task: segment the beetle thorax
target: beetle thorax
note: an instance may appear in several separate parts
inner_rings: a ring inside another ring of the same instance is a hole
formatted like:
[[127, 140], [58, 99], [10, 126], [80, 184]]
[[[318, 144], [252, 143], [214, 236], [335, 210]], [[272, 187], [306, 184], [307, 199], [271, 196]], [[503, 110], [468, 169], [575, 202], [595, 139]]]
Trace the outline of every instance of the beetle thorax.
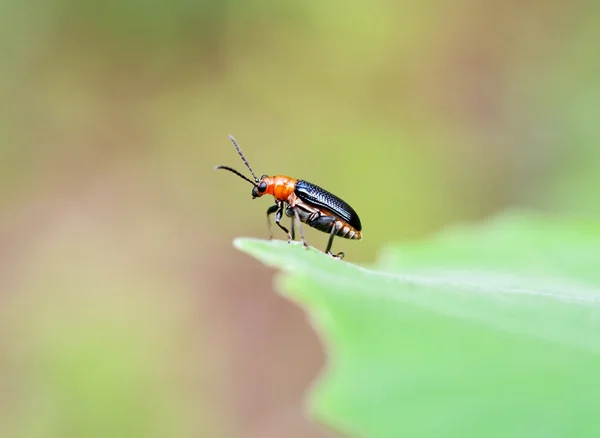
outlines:
[[296, 179], [287, 176], [281, 175], [275, 175], [277, 176], [267, 177], [263, 178], [263, 181], [267, 182], [268, 185], [266, 193], [270, 194], [279, 201], [283, 201], [287, 202], [291, 199], [289, 198], [294, 196], [294, 192], [296, 185]]

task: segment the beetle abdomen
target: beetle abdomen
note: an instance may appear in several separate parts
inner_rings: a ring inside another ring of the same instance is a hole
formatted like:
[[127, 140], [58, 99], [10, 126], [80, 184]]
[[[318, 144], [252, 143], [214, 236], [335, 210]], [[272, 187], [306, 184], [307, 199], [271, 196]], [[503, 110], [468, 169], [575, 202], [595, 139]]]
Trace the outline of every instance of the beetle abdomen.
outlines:
[[[308, 203], [319, 207], [331, 213], [344, 221], [358, 232], [359, 236], [362, 229], [360, 220], [354, 209], [343, 200], [318, 186], [303, 180], [298, 180], [296, 184], [295, 193], [300, 199]], [[344, 238], [340, 233], [336, 233]]]
[[345, 238], [352, 239], [357, 239], [357, 240], [361, 239], [361, 231], [358, 230], [351, 226], [347, 223], [343, 221], [337, 220], [333, 225], [336, 229], [335, 235]]
[[[296, 209], [301, 222], [305, 223], [311, 227], [331, 235], [334, 227], [335, 229], [334, 235], [345, 238], [360, 240], [362, 236], [360, 231], [356, 229], [346, 222], [328, 214], [322, 213], [320, 210], [316, 210], [316, 215], [314, 209], [308, 210], [306, 209], [305, 205], [297, 205]], [[285, 212], [287, 216], [292, 217], [294, 216], [293, 208], [288, 206]]]

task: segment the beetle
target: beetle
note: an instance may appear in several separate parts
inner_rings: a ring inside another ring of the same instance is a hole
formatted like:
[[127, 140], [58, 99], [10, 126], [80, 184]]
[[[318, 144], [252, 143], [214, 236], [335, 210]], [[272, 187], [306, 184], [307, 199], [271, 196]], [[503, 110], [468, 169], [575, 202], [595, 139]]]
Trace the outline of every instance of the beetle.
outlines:
[[[288, 235], [288, 243], [295, 239], [294, 222], [297, 222], [303, 245], [308, 249], [301, 223], [305, 224], [318, 230], [330, 234], [325, 253], [335, 258], [341, 259], [344, 255], [343, 251], [334, 255], [331, 251], [334, 236], [358, 240], [362, 238], [362, 226], [359, 217], [353, 208], [344, 201], [321, 187], [304, 180], [299, 180], [283, 175], [268, 176], [264, 175], [259, 179], [255, 174], [234, 137], [229, 135], [230, 139], [242, 160], [253, 176], [254, 182], [240, 172], [228, 166], [216, 166], [215, 170], [228, 170], [254, 185], [251, 193], [253, 199], [266, 195], [272, 195], [275, 199], [275, 204], [267, 209], [267, 223], [271, 239], [273, 237], [272, 233], [270, 216], [275, 213], [275, 223]], [[285, 227], [280, 222], [284, 213], [291, 218], [291, 232]]]

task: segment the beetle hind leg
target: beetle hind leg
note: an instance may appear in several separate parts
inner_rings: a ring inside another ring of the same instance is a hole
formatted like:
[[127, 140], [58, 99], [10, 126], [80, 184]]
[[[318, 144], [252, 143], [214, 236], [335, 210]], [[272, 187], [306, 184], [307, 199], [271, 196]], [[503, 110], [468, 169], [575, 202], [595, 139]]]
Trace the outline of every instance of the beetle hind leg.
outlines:
[[315, 215], [306, 222], [311, 226], [321, 231], [328, 233], [329, 235], [328, 243], [324, 252], [329, 255], [335, 258], [340, 259], [344, 257], [344, 253], [342, 252], [335, 254], [331, 252], [331, 249], [334, 237], [335, 237], [338, 231], [339, 227], [336, 227], [336, 220], [333, 216]]
[[325, 252], [327, 254], [331, 256], [336, 259], [341, 259], [345, 256], [344, 252], [340, 252], [336, 254], [332, 253], [331, 250], [333, 240], [336, 234], [336, 231], [335, 224], [332, 228], [328, 242]]

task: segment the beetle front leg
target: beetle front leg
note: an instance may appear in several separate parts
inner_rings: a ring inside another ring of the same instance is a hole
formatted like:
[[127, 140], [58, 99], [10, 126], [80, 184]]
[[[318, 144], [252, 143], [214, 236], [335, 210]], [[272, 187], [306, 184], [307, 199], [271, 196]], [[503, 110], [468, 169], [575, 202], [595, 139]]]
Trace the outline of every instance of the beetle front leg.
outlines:
[[288, 235], [288, 243], [290, 243], [292, 239], [292, 237], [288, 229], [286, 228], [282, 225], [280, 223], [282, 217], [283, 211], [283, 206], [284, 205], [280, 204], [276, 212], [275, 219], [276, 224]]
[[267, 211], [267, 222], [269, 234], [269, 240], [273, 240], [272, 226], [271, 222], [270, 217], [272, 214], [276, 213], [279, 208], [279, 205], [272, 205]]

